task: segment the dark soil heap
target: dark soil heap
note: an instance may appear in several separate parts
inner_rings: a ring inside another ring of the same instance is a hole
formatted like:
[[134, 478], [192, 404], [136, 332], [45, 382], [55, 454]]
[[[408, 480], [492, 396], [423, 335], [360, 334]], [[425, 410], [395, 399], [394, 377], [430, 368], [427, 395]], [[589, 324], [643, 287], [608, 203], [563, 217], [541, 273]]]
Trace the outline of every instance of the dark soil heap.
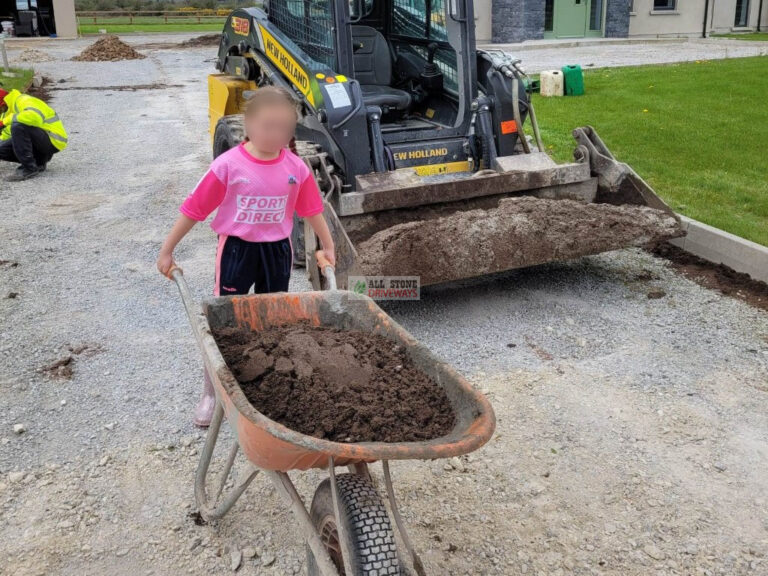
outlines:
[[85, 49], [78, 55], [71, 59], [75, 61], [115, 61], [139, 59], [144, 59], [146, 56], [140, 53], [114, 35], [109, 35], [101, 38]]
[[180, 43], [180, 46], [185, 47], [217, 46], [220, 44], [222, 35], [221, 33], [215, 33], [200, 36], [189, 39]]
[[768, 284], [753, 278], [747, 274], [738, 272], [723, 264], [717, 264], [707, 261], [668, 243], [662, 243], [652, 247], [648, 250], [655, 255], [666, 259], [670, 261], [674, 269], [705, 288], [717, 290], [726, 295], [740, 299], [755, 307], [768, 311]]
[[214, 331], [214, 336], [225, 359], [251, 404], [267, 417], [301, 433], [338, 442], [403, 442], [433, 439], [449, 433], [454, 426], [455, 416], [445, 392], [425, 373], [413, 365], [403, 347], [381, 336], [358, 331], [343, 331], [305, 324], [277, 327], [253, 333], [231, 328]]

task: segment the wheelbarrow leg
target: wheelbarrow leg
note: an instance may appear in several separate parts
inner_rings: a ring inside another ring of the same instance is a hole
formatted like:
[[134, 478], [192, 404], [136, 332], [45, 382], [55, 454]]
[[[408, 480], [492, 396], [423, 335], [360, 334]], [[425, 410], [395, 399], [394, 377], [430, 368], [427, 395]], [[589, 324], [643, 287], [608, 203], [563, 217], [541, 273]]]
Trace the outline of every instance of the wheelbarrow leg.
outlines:
[[206, 482], [209, 468], [217, 441], [223, 417], [223, 408], [221, 403], [217, 400], [212, 419], [208, 431], [198, 466], [195, 479], [195, 498], [201, 515], [205, 521], [216, 520], [224, 516], [231, 508], [260, 471], [252, 467], [247, 471], [235, 482], [235, 486], [229, 494], [216, 506], [230, 472], [238, 449], [236, 440], [230, 450], [225, 468], [220, 477], [220, 481], [213, 498], [208, 497]]
[[404, 544], [411, 557], [414, 569], [418, 576], [427, 576], [422, 562], [415, 550], [413, 546], [398, 508], [392, 484], [388, 460], [383, 460], [382, 462], [387, 495], [395, 522]]
[[308, 545], [323, 576], [340, 576], [314, 525], [310, 516], [301, 498], [287, 473], [268, 470], [263, 471], [272, 480], [279, 493], [294, 514]]
[[367, 479], [373, 481], [373, 479], [370, 473], [367, 463], [363, 462], [358, 462], [348, 465], [347, 467], [350, 473], [355, 474], [362, 476]]

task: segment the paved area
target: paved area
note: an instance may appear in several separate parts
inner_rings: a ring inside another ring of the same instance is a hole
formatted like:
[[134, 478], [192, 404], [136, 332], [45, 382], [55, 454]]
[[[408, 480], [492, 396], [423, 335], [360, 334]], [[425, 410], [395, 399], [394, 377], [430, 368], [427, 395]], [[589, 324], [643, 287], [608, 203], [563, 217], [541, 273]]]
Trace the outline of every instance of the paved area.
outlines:
[[[203, 527], [195, 524], [192, 482], [203, 436], [190, 424], [201, 381], [201, 362], [174, 286], [155, 272], [153, 258], [181, 202], [209, 163], [205, 75], [213, 69], [214, 49], [146, 49], [146, 60], [112, 63], [68, 62], [88, 41], [39, 45], [55, 59], [37, 67], [53, 79], [52, 102], [70, 130], [72, 145], [40, 179], [0, 187], [4, 218], [0, 239], [0, 573], [12, 575], [206, 575], [232, 572], [231, 552], [246, 552], [237, 574], [287, 575], [305, 572], [305, 553], [290, 515], [268, 483], [260, 478], [224, 521]], [[751, 575], [768, 573], [768, 315], [676, 276], [663, 261], [639, 251], [620, 252], [426, 290], [420, 303], [387, 304], [388, 313], [445, 360], [454, 365], [490, 398], [498, 417], [497, 432], [488, 446], [452, 465], [443, 461], [394, 463], [393, 474], [406, 519], [431, 575]], [[207, 226], [198, 226], [177, 252], [195, 294], [202, 299], [211, 292], [215, 238]], [[71, 356], [72, 378], [55, 378], [40, 372], [41, 367]], [[307, 503], [323, 473], [293, 474]], [[291, 290], [308, 289], [301, 271], [295, 271]], [[114, 88], [136, 84], [150, 86], [133, 92]], [[158, 42], [134, 37], [132, 43]]]
[[638, 42], [634, 41], [625, 43], [603, 42], [584, 43], [574, 47], [567, 43], [488, 45], [487, 48], [499, 48], [511, 53], [522, 59], [524, 69], [531, 74], [551, 69], [558, 69], [567, 64], [579, 64], [584, 68], [594, 68], [666, 63], [714, 59], [733, 58], [764, 55], [768, 54], [768, 42], [753, 42], [716, 38], [700, 39]]

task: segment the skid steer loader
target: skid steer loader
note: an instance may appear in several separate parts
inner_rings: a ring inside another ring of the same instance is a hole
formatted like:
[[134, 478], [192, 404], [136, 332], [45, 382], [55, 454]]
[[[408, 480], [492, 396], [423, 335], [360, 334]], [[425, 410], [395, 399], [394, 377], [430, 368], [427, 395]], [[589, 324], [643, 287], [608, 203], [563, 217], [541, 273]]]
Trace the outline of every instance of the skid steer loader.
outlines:
[[[681, 235], [678, 217], [630, 167], [616, 161], [591, 126], [575, 129], [574, 162], [558, 165], [544, 152], [530, 96], [531, 85], [518, 60], [506, 52], [475, 49], [473, 0], [269, 0], [264, 8], [235, 9], [226, 21], [219, 48], [215, 74], [209, 76], [209, 113], [214, 157], [244, 140], [242, 106], [250, 92], [268, 84], [290, 88], [303, 108], [293, 148], [313, 169], [325, 199], [325, 215], [336, 241], [338, 286], [345, 288], [349, 274], [418, 276], [423, 286], [654, 242]], [[305, 261], [315, 289], [323, 286], [314, 258], [317, 241], [308, 226], [296, 225], [292, 241], [296, 261]], [[523, 132], [528, 120], [533, 138]]]

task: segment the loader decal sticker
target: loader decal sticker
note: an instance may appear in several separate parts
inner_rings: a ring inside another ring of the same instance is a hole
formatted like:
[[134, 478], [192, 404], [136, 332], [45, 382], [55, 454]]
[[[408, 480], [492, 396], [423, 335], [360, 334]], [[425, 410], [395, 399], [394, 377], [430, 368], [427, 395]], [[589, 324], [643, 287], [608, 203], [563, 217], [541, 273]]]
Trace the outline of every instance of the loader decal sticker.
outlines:
[[309, 103], [313, 106], [315, 105], [314, 97], [311, 90], [310, 80], [309, 76], [304, 70], [276, 39], [260, 24], [259, 26], [264, 44], [264, 50], [268, 58], [285, 74], [307, 99]]
[[246, 36], [249, 34], [250, 28], [250, 21], [245, 18], [236, 17], [232, 17], [232, 27], [235, 34]]
[[509, 134], [517, 132], [517, 126], [515, 120], [508, 120], [506, 121], [502, 121], [500, 125], [502, 134]]
[[466, 161], [460, 161], [445, 163], [418, 166], [412, 167], [418, 176], [429, 176], [439, 174], [443, 174], [463, 172], [468, 172], [472, 169], [469, 161], [465, 160]]
[[398, 152], [394, 153], [394, 159], [396, 160], [424, 159], [436, 157], [443, 157], [449, 154], [448, 148], [443, 147], [437, 148], [417, 150], [412, 150], [405, 152]]

